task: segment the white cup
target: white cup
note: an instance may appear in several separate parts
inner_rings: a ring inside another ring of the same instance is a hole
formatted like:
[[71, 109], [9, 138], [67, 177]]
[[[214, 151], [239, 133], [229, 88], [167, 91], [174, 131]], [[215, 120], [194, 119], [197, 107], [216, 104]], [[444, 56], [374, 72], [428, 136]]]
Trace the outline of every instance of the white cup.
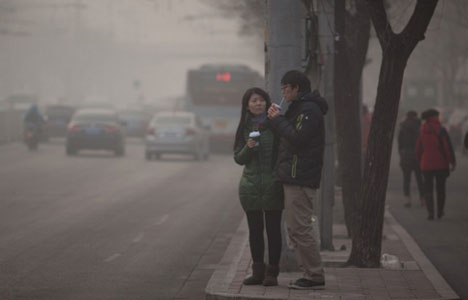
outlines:
[[249, 138], [251, 138], [256, 141], [255, 147], [259, 145], [259, 141], [260, 133], [259, 131], [253, 131], [249, 133]]

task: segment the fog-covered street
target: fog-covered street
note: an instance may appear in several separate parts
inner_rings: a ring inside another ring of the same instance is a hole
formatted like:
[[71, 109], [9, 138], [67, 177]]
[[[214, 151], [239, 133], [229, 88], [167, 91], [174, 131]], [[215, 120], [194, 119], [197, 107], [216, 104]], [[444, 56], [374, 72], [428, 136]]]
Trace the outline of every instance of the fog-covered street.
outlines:
[[[235, 167], [231, 157], [212, 155], [207, 162], [198, 162], [187, 156], [166, 156], [160, 161], [147, 162], [144, 158], [144, 148], [136, 140], [127, 144], [127, 156], [120, 158], [106, 152], [82, 152], [76, 157], [65, 156], [63, 142], [59, 140], [46, 144], [41, 144], [38, 151], [30, 153], [23, 144], [14, 143], [0, 147], [1, 206], [0, 215], [0, 299], [170, 299], [182, 291], [184, 284], [216, 239], [226, 239], [237, 227], [241, 218], [241, 210], [236, 195], [237, 183], [241, 169]], [[203, 292], [206, 282], [200, 282], [200, 291]], [[222, 255], [224, 249], [220, 249], [218, 255]]]

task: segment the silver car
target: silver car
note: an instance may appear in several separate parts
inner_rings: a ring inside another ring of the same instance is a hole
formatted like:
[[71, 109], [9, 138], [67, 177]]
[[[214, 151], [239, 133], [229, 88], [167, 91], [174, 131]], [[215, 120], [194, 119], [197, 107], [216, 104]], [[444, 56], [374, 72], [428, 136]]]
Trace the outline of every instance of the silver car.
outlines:
[[190, 112], [175, 111], [173, 112], [161, 112], [154, 115], [150, 122], [146, 131], [145, 140], [146, 148], [145, 153], [145, 157], [148, 161], [154, 158], [159, 159], [163, 153], [172, 153], [189, 154], [193, 155], [195, 159], [200, 160], [208, 158], [210, 152], [209, 145], [209, 128], [203, 125], [200, 119], [194, 113]]

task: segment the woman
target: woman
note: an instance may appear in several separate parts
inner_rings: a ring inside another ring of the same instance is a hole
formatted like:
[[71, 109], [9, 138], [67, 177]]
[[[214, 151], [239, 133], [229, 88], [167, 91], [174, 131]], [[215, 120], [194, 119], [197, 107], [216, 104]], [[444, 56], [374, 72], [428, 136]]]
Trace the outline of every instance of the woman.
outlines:
[[[281, 220], [283, 205], [283, 191], [281, 185], [273, 179], [273, 166], [275, 159], [275, 141], [274, 136], [268, 125], [266, 112], [271, 103], [269, 96], [266, 92], [259, 88], [254, 87], [246, 91], [242, 99], [242, 105], [241, 118], [237, 129], [234, 146], [234, 160], [245, 167], [239, 185], [239, 196], [241, 204], [246, 214], [248, 223], [250, 248], [253, 261], [252, 268], [252, 275], [242, 282], [246, 285], [257, 285], [272, 286], [277, 285], [277, 277], [279, 273], [279, 263], [281, 252]], [[264, 260], [264, 226], [266, 228], [268, 243], [269, 264], [265, 267]], [[260, 132], [259, 137], [255, 140], [249, 137], [250, 132]]]
[[429, 220], [434, 220], [434, 205], [433, 194], [434, 178], [436, 183], [437, 205], [437, 216], [440, 220], [444, 215], [444, 209], [446, 193], [445, 188], [445, 183], [450, 170], [454, 170], [456, 165], [455, 156], [450, 138], [446, 130], [441, 124], [439, 118], [439, 112], [434, 109], [429, 109], [422, 113], [422, 119], [425, 121], [420, 130], [419, 138], [416, 145], [416, 152], [424, 178], [424, 184], [426, 192], [425, 197]]

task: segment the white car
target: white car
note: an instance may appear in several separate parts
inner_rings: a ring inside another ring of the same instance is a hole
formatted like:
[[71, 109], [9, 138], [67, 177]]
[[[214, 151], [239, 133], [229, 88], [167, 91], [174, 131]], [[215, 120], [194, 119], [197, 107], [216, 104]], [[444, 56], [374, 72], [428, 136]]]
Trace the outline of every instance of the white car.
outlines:
[[209, 142], [209, 128], [203, 125], [198, 116], [191, 112], [181, 111], [175, 111], [173, 112], [160, 112], [155, 114], [151, 120], [146, 131], [145, 140], [146, 147], [145, 152], [145, 157], [148, 161], [154, 158], [159, 159], [163, 153], [176, 153], [193, 155], [196, 160], [208, 159], [210, 153]]

